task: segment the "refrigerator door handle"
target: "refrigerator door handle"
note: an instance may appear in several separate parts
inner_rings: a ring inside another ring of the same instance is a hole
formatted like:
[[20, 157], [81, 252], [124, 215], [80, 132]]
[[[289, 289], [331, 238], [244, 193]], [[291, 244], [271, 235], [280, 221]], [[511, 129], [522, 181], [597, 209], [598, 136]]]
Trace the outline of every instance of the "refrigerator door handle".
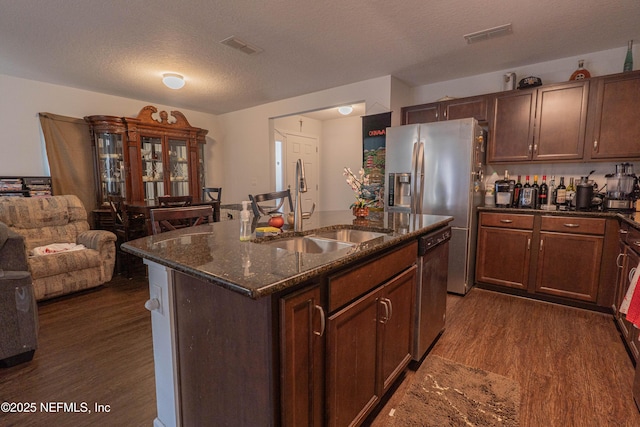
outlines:
[[417, 181], [417, 155], [418, 143], [417, 141], [413, 143], [411, 163], [411, 188], [410, 207], [411, 213], [416, 213], [417, 200], [417, 189], [416, 185]]
[[419, 143], [417, 158], [416, 177], [416, 189], [417, 187], [416, 196], [416, 208], [415, 213], [419, 214], [423, 213], [424, 187], [424, 141]]

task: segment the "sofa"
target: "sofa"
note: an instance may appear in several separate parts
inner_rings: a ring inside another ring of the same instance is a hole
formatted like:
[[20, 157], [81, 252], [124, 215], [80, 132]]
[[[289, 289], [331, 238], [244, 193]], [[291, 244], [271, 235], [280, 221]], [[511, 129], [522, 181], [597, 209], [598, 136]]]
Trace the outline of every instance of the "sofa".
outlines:
[[[0, 197], [0, 221], [6, 224], [10, 229], [24, 238], [24, 249], [28, 256], [28, 266], [31, 273], [35, 298], [39, 301], [98, 286], [111, 280], [113, 274], [115, 261], [115, 234], [104, 230], [90, 230], [86, 210], [78, 197], [73, 195], [63, 195], [43, 198]], [[49, 250], [44, 249], [53, 246], [72, 246], [81, 244], [70, 251], [57, 248]], [[34, 253], [49, 253], [42, 255], [34, 255]]]
[[24, 239], [19, 235], [8, 228], [4, 223], [0, 223], [0, 326], [0, 368], [10, 367], [31, 360], [37, 347], [38, 319], [37, 307], [33, 291], [31, 276], [28, 270], [28, 265], [26, 253], [24, 249]]

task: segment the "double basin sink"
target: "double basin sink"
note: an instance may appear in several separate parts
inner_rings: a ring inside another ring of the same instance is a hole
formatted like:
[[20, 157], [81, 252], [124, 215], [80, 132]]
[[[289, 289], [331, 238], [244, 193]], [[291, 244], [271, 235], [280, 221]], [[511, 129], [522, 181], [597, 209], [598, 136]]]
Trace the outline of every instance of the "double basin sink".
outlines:
[[345, 249], [353, 248], [360, 244], [385, 236], [385, 233], [372, 231], [346, 228], [348, 229], [341, 229], [319, 232], [304, 236], [286, 237], [279, 238], [261, 243], [269, 246], [293, 252], [317, 254], [327, 253]]

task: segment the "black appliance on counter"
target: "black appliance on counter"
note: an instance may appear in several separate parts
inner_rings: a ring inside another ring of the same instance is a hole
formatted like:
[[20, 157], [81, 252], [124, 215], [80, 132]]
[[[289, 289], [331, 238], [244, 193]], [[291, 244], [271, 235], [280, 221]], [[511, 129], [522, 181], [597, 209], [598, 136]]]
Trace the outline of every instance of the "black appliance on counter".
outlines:
[[418, 254], [418, 272], [419, 282], [416, 300], [414, 345], [412, 356], [415, 361], [420, 361], [445, 328], [448, 273], [449, 243], [451, 236], [451, 227], [445, 228], [423, 236], [419, 239]]

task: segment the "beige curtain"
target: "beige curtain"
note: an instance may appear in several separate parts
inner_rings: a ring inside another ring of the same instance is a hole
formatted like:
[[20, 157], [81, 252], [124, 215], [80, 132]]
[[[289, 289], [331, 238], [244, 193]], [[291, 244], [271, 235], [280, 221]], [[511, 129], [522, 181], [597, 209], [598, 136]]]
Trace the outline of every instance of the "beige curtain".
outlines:
[[87, 123], [82, 119], [47, 113], [39, 113], [40, 120], [44, 136], [47, 156], [51, 173], [53, 191], [55, 195], [72, 194], [78, 196], [83, 203], [88, 213], [89, 223], [93, 224], [91, 212], [97, 205], [97, 197], [94, 182], [94, 162], [89, 127]]

